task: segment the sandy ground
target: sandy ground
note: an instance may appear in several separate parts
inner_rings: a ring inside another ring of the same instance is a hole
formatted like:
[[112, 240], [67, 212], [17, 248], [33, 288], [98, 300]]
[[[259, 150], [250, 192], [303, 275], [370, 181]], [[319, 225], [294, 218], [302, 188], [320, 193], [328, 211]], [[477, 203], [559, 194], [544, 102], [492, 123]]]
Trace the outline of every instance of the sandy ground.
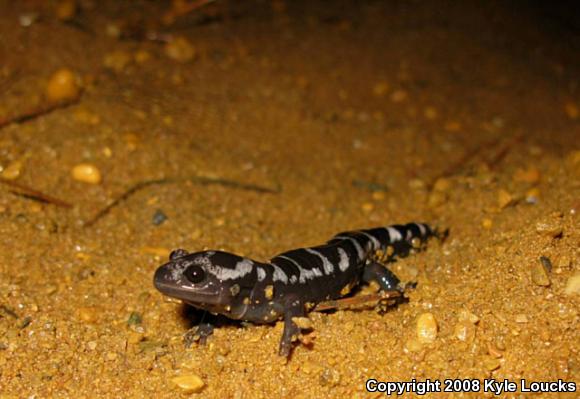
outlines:
[[[580, 53], [578, 25], [566, 10], [543, 10], [526, 3], [460, 2], [378, 1], [349, 2], [219, 1], [173, 20], [164, 17], [170, 3], [78, 1], [76, 13], [65, 3], [1, 0], [0, 7], [0, 121], [15, 122], [18, 115], [31, 114], [31, 119], [2, 125], [0, 139], [0, 397], [252, 397], [382, 397], [365, 391], [365, 380], [394, 381], [458, 378], [580, 382], [579, 334], [580, 213]], [[288, 362], [276, 355], [282, 326], [224, 325], [205, 345], [184, 349], [181, 336], [196, 319], [152, 288], [152, 273], [172, 249], [220, 248], [264, 260], [283, 250], [321, 243], [339, 231], [417, 220], [450, 229], [447, 242], [432, 242], [427, 251], [396, 262], [391, 268], [405, 280], [419, 282], [408, 303], [381, 314], [372, 309], [310, 314], [314, 327], [310, 345], [298, 345]], [[36, 115], [47, 103], [46, 88], [52, 74], [65, 67], [81, 79], [82, 94], [67, 105]], [[421, 338], [417, 321], [427, 312], [437, 321], [437, 335]], [[81, 163], [98, 169], [101, 181], [88, 183], [70, 172]], [[176, 377], [204, 382], [196, 394], [176, 385]], [[427, 397], [494, 397], [489, 392], [434, 394]], [[72, 205], [42, 201], [24, 185]], [[579, 392], [537, 396], [576, 398]], [[501, 397], [530, 397], [519, 392]]]

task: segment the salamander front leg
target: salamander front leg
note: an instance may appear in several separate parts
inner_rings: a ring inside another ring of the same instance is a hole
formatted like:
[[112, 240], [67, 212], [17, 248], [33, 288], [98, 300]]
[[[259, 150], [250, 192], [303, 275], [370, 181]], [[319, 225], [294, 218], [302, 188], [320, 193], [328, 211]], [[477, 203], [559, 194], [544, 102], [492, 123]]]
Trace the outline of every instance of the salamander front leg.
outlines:
[[208, 337], [213, 333], [214, 328], [213, 324], [207, 323], [201, 323], [193, 327], [184, 334], [184, 342], [186, 347], [189, 348], [194, 342], [198, 342], [202, 345], [205, 345]]
[[300, 327], [293, 321], [293, 318], [300, 317], [305, 317], [305, 312], [304, 305], [301, 300], [293, 297], [287, 299], [284, 317], [284, 329], [279, 347], [279, 355], [281, 356], [288, 357], [292, 348], [292, 342], [297, 340], [301, 331]]

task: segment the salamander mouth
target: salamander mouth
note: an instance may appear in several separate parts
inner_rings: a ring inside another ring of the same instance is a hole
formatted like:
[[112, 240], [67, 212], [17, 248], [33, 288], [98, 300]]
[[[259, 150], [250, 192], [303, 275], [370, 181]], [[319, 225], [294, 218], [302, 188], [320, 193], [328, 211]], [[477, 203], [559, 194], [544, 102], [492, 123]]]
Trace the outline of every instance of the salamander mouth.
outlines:
[[188, 282], [184, 284], [181, 277], [176, 278], [172, 270], [162, 266], [155, 273], [153, 281], [155, 288], [165, 295], [193, 304], [197, 303], [216, 304], [220, 304], [220, 289], [210, 282], [200, 286], [195, 286]]

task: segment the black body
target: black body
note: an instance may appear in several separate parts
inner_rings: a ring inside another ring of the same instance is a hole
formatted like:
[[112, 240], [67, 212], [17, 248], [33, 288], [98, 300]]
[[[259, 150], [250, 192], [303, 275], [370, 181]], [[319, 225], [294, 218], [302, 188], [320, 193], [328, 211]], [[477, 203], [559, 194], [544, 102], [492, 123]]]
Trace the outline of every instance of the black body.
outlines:
[[[419, 249], [433, 233], [429, 226], [418, 222], [364, 230], [344, 232], [337, 235], [324, 245], [287, 251], [276, 256], [266, 264], [221, 251], [206, 251], [188, 254], [185, 250], [175, 250], [170, 256], [170, 261], [155, 271], [154, 282], [156, 288], [166, 295], [180, 299], [197, 308], [203, 309], [235, 319], [261, 323], [269, 323], [281, 318], [285, 320], [284, 334], [280, 343], [280, 354], [286, 356], [290, 353], [292, 341], [298, 337], [300, 329], [292, 318], [303, 317], [319, 302], [342, 297], [362, 281], [376, 281], [383, 290], [403, 290], [398, 279], [384, 264], [396, 256], [405, 256], [414, 249]], [[211, 325], [201, 325], [192, 335], [203, 340], [211, 333]]]

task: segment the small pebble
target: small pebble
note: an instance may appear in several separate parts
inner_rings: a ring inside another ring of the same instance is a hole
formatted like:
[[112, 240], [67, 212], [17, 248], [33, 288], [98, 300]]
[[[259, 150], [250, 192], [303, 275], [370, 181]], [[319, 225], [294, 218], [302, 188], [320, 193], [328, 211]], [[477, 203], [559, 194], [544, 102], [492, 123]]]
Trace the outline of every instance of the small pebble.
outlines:
[[560, 256], [557, 261], [557, 265], [559, 268], [567, 270], [568, 269], [571, 267], [572, 263], [571, 257], [568, 255], [564, 254]]
[[195, 240], [197, 240], [202, 237], [203, 233], [204, 232], [200, 229], [195, 229], [190, 235], [190, 239]]
[[94, 126], [98, 125], [101, 121], [100, 116], [84, 108], [79, 108], [74, 111], [73, 117], [74, 115], [75, 120], [83, 124]]
[[573, 150], [575, 151], [571, 151], [567, 156], [567, 161], [572, 164], [575, 165], [580, 163], [580, 150]]
[[406, 266], [405, 269], [406, 276], [408, 276], [408, 280], [412, 281], [416, 281], [416, 279], [419, 273], [419, 269], [415, 266], [411, 264], [410, 264]]
[[502, 335], [499, 335], [495, 337], [495, 339], [494, 344], [497, 349], [502, 352], [506, 350], [505, 339], [506, 338]]
[[497, 196], [497, 202], [499, 209], [503, 209], [515, 203], [515, 198], [510, 193], [505, 190], [502, 189], [498, 191]]
[[393, 103], [400, 103], [404, 101], [408, 98], [408, 93], [404, 90], [400, 89], [395, 91], [391, 94], [390, 98]]
[[459, 320], [464, 320], [468, 321], [473, 324], [477, 324], [479, 322], [480, 318], [476, 315], [471, 312], [467, 309], [463, 309], [459, 312], [458, 316]]
[[68, 69], [64, 68], [58, 70], [51, 76], [45, 89], [45, 95], [48, 101], [52, 103], [57, 103], [71, 101], [77, 98], [80, 94], [81, 90], [78, 78], [75, 73]]
[[127, 325], [138, 325], [142, 323], [142, 318], [139, 312], [131, 312], [127, 321]]
[[142, 352], [157, 352], [163, 348], [164, 344], [163, 342], [162, 342], [146, 340], [141, 340], [138, 344], [139, 350]]
[[194, 59], [196, 55], [196, 51], [192, 44], [183, 36], [176, 37], [165, 45], [165, 54], [170, 58], [176, 61], [184, 63], [190, 61]]
[[565, 290], [564, 288], [564, 293], [567, 295], [572, 295], [576, 294], [576, 295], [580, 294], [580, 272], [577, 272], [577, 273], [570, 277], [566, 283]]
[[544, 341], [550, 341], [552, 337], [552, 335], [549, 330], [545, 329], [541, 329], [539, 333], [540, 338]]
[[545, 286], [545, 287], [550, 285], [550, 279], [548, 274], [548, 270], [546, 268], [542, 263], [538, 261], [533, 263], [531, 270], [531, 278], [533, 283], [538, 286]]
[[82, 268], [78, 273], [77, 275], [79, 280], [85, 280], [89, 278], [93, 277], [97, 274], [90, 268]]
[[171, 251], [169, 249], [162, 247], [155, 247], [145, 246], [141, 248], [141, 252], [145, 253], [146, 254], [153, 255], [163, 259], [168, 259], [169, 255]]
[[448, 192], [452, 185], [451, 181], [448, 179], [444, 178], [440, 178], [435, 181], [435, 182], [433, 186], [433, 189], [440, 192]]
[[494, 127], [500, 129], [504, 127], [505, 126], [505, 122], [504, 119], [498, 116], [496, 116], [492, 118], [491, 122]]
[[539, 200], [540, 196], [540, 190], [535, 187], [528, 190], [525, 195], [525, 201], [530, 204], [537, 204]]
[[483, 356], [483, 362], [482, 360], [483, 365], [486, 370], [491, 371], [498, 369], [501, 365], [501, 363], [498, 359], [491, 356]]
[[322, 372], [319, 379], [320, 385], [325, 386], [335, 386], [339, 384], [340, 380], [340, 374], [338, 371], [334, 370], [333, 369], [325, 368]]
[[438, 115], [438, 113], [437, 109], [431, 106], [429, 106], [424, 109], [424, 117], [429, 120], [433, 120], [437, 119]]
[[457, 132], [461, 130], [462, 129], [462, 125], [460, 122], [456, 121], [449, 121], [444, 125], [444, 129], [449, 132]]
[[488, 218], [484, 218], [482, 221], [482, 227], [486, 229], [491, 229], [493, 226], [493, 222], [492, 220]]
[[356, 327], [354, 321], [350, 320], [352, 321], [348, 321], [343, 324], [344, 329], [347, 334], [350, 334], [355, 328]]
[[172, 383], [173, 383], [182, 390], [186, 393], [198, 393], [202, 390], [205, 385], [202, 379], [198, 376], [194, 374], [190, 374], [188, 375], [184, 375], [175, 377], [171, 379]]
[[123, 51], [119, 50], [106, 54], [103, 59], [103, 66], [108, 69], [118, 73], [123, 71], [132, 61], [133, 59], [130, 53]]
[[373, 88], [373, 94], [378, 97], [382, 97], [387, 93], [389, 89], [389, 84], [383, 81], [375, 84]]
[[371, 203], [364, 203], [361, 205], [361, 209], [365, 212], [370, 212], [374, 209], [374, 205]]
[[143, 334], [135, 331], [130, 331], [127, 338], [127, 343], [131, 345], [135, 345], [138, 344], [144, 340], [144, 338]]
[[68, 21], [72, 20], [75, 16], [77, 11], [77, 5], [75, 0], [62, 0], [57, 3], [55, 11], [56, 16], [59, 20], [64, 21]]
[[457, 323], [454, 328], [454, 336], [459, 340], [467, 343], [471, 343], [474, 341], [476, 333], [476, 328], [474, 324], [466, 320], [462, 320]]
[[50, 285], [45, 286], [42, 291], [44, 292], [44, 294], [49, 296], [57, 292], [59, 288], [58, 286], [49, 284]]
[[433, 190], [429, 195], [428, 199], [428, 203], [429, 207], [434, 208], [438, 207], [447, 203], [448, 199], [448, 195], [444, 192]]
[[295, 80], [296, 86], [301, 89], [303, 90], [309, 87], [310, 85], [309, 79], [304, 76], [298, 76]]
[[524, 314], [517, 314], [515, 317], [516, 324], [517, 323], [522, 323], [520, 324], [528, 323], [528, 319], [526, 315]]
[[533, 167], [526, 169], [518, 169], [515, 173], [513, 177], [514, 181], [527, 183], [534, 184], [539, 182], [541, 176], [539, 170]]
[[540, 234], [554, 238], [555, 238], [563, 234], [563, 229], [561, 225], [558, 221], [550, 220], [542, 221], [536, 224], [536, 231]]
[[313, 325], [312, 326], [312, 321], [307, 317], [295, 317], [291, 320], [301, 329], [312, 329]]
[[162, 223], [168, 219], [168, 218], [164, 212], [160, 209], [157, 209], [154, 214], [152, 218], [152, 223], [157, 226], [162, 224]]
[[155, 205], [159, 203], [159, 197], [155, 196], [151, 196], [153, 197], [148, 198], [146, 202], [146, 204], [150, 206]]
[[72, 169], [71, 173], [73, 178], [78, 181], [90, 184], [99, 184], [102, 179], [101, 174], [98, 168], [91, 164], [86, 163], [82, 163], [77, 165]]
[[83, 252], [78, 252], [74, 255], [79, 259], [85, 261], [87, 261], [91, 259], [91, 255]]
[[414, 178], [410, 180], [409, 180], [408, 184], [410, 188], [416, 190], [420, 190], [424, 189], [426, 185], [424, 181], [418, 178]]
[[31, 13], [25, 13], [21, 14], [18, 18], [20, 26], [25, 27], [29, 27], [33, 25], [39, 18], [39, 14], [34, 12], [29, 12]]
[[125, 148], [130, 152], [135, 151], [140, 143], [140, 141], [139, 136], [135, 133], [131, 133], [131, 132], [123, 135], [123, 136], [125, 143]]
[[551, 262], [550, 258], [543, 256], [542, 255], [539, 259], [540, 263], [543, 265], [547, 272], [551, 272], [553, 268], [552, 262]]
[[320, 370], [320, 366], [311, 361], [306, 361], [301, 365], [300, 370], [306, 374], [312, 374]]
[[423, 347], [421, 343], [418, 339], [413, 338], [409, 339], [405, 342], [405, 349], [409, 352], [419, 352]]
[[93, 307], [80, 307], [77, 312], [79, 319], [86, 323], [93, 323], [97, 321], [98, 317], [97, 310]]
[[285, 1], [279, 0], [275, 0], [270, 3], [271, 10], [277, 13], [285, 13], [287, 10], [288, 5], [287, 5]]
[[150, 60], [152, 58], [151, 53], [145, 50], [139, 50], [135, 52], [133, 56], [136, 63], [139, 64], [143, 64]]
[[123, 33], [122, 28], [118, 23], [113, 22], [106, 25], [104, 31], [105, 35], [111, 38], [117, 39], [121, 37], [122, 33]]
[[419, 341], [423, 343], [429, 343], [434, 342], [437, 336], [438, 330], [437, 321], [432, 313], [423, 313], [417, 318], [416, 327], [416, 334]]
[[503, 352], [492, 343], [488, 343], [487, 346], [488, 351], [489, 355], [495, 358], [499, 358], [503, 357]]
[[564, 109], [566, 114], [570, 119], [575, 120], [580, 116], [580, 112], [579, 107], [575, 104], [571, 102], [569, 102], [564, 105]]
[[23, 329], [30, 325], [32, 321], [32, 317], [30, 316], [25, 316], [18, 324], [18, 328]]
[[384, 200], [386, 196], [384, 191], [373, 191], [372, 196], [373, 200], [380, 201], [380, 200]]
[[12, 162], [3, 170], [2, 171], [1, 175], [3, 179], [10, 180], [14, 180], [18, 178], [21, 174], [22, 169], [23, 165], [23, 161], [21, 160], [17, 160]]

